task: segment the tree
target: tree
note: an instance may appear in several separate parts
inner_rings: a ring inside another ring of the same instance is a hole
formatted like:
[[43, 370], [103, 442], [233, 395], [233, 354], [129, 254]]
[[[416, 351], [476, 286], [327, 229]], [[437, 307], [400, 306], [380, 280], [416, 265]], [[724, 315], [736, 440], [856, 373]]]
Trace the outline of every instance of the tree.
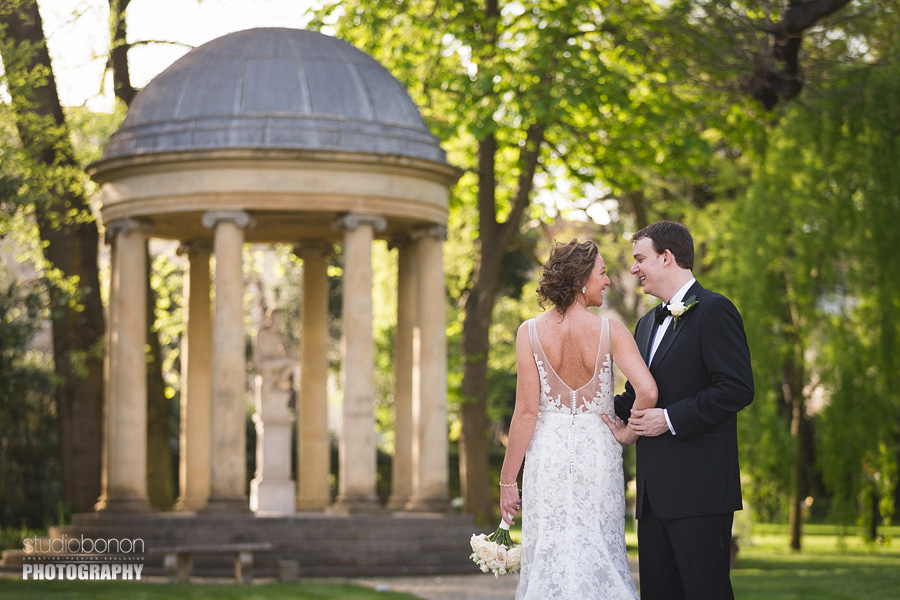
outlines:
[[[824, 333], [821, 304], [829, 286], [841, 285], [831, 270], [835, 255], [852, 264], [858, 257], [833, 243], [842, 224], [854, 222], [833, 191], [817, 183], [831, 179], [850, 156], [833, 156], [814, 132], [816, 127], [835, 128], [809, 116], [834, 103], [842, 106], [852, 94], [847, 75], [896, 60], [897, 7], [887, 2], [825, 2], [752, 3], [722, 5], [704, 2], [685, 2], [672, 5], [682, 24], [673, 37], [662, 40], [666, 48], [691, 46], [684, 72], [694, 74], [707, 87], [733, 91], [737, 82], [768, 110], [793, 98], [803, 101], [804, 109], [783, 105], [766, 130], [759, 129], [750, 144], [737, 142], [736, 147], [754, 170], [750, 191], [738, 193], [739, 203], [731, 208], [719, 202], [704, 211], [713, 216], [713, 241], [722, 222], [740, 223], [740, 231], [716, 251], [730, 260], [719, 262], [718, 279], [735, 290], [749, 327], [759, 399], [747, 410], [750, 424], [743, 432], [752, 441], [753, 453], [745, 453], [744, 467], [754, 475], [749, 489], [757, 510], [772, 517], [780, 511], [781, 495], [787, 490], [792, 549], [800, 549], [805, 499], [821, 487], [823, 435], [816, 435], [815, 426], [826, 379], [836, 366], [820, 361], [833, 337]], [[861, 120], [872, 107], [852, 102]], [[773, 460], [774, 456], [791, 457], [790, 463]], [[810, 91], [800, 100], [799, 93], [805, 84]]]
[[669, 12], [674, 21], [682, 24], [674, 38], [675, 45], [669, 49], [692, 47], [695, 51], [686, 55], [685, 74], [706, 75], [716, 72], [728, 75], [724, 87], [747, 94], [759, 102], [767, 111], [798, 97], [805, 85], [811, 81], [820, 81], [836, 59], [838, 52], [858, 60], [853, 49], [857, 21], [867, 19], [883, 7], [890, 10], [891, 2], [856, 2], [851, 6], [850, 0], [784, 0], [777, 2], [754, 0], [724, 3], [711, 0], [685, 0], [672, 3]]
[[[461, 276], [463, 374], [460, 386], [460, 472], [465, 510], [483, 521], [495, 510], [488, 465], [488, 358], [491, 348], [490, 326], [498, 294], [504, 256], [514, 243], [527, 216], [541, 216], [541, 207], [532, 203], [539, 174], [550, 184], [563, 174], [575, 182], [574, 194], [585, 193], [581, 186], [601, 178], [621, 190], [640, 190], [643, 176], [652, 173], [671, 175], [709, 148], [692, 121], [670, 119], [671, 114], [686, 114], [686, 102], [665, 73], [668, 59], [642, 60], [649, 48], [632, 34], [634, 24], [659, 18], [659, 9], [654, 3], [574, 3], [549, 0], [501, 4], [498, 0], [414, 3], [385, 3], [372, 0], [353, 0], [325, 5], [311, 26], [329, 26], [342, 38], [369, 52], [404, 82], [431, 126], [449, 150], [450, 160], [466, 169], [451, 203], [451, 230], [474, 236], [470, 263], [448, 266], [450, 277]], [[684, 157], [660, 167], [661, 157]]]
[[[801, 549], [803, 501], [820, 473], [831, 494], [831, 515], [846, 524], [858, 514], [873, 539], [878, 523], [891, 522], [897, 478], [897, 449], [900, 445], [896, 350], [900, 335], [891, 315], [900, 304], [900, 287], [880, 257], [892, 252], [900, 240], [893, 224], [900, 215], [896, 162], [900, 157], [894, 126], [898, 93], [896, 65], [845, 73], [830, 84], [826, 93], [805, 107], [795, 105], [769, 134], [750, 190], [732, 217], [743, 226], [733, 239], [733, 278], [741, 283], [737, 297], [744, 307], [759, 391], [785, 407], [783, 422], [790, 423], [791, 447], [785, 455], [791, 457], [790, 492], [791, 548]], [[759, 467], [773, 451], [771, 426], [769, 449], [758, 453], [748, 462]], [[770, 472], [785, 482], [785, 472], [778, 468]]]
[[56, 394], [59, 427], [63, 498], [73, 504], [77, 510], [91, 510], [100, 493], [103, 386], [103, 350], [105, 327], [100, 295], [98, 264], [98, 230], [86, 196], [86, 176], [75, 160], [66, 120], [60, 104], [36, 0], [1, 0], [0, 8], [0, 50], [17, 131], [21, 144], [21, 176], [16, 194], [33, 212], [42, 239], [44, 281], [48, 289], [54, 351], [54, 366], [58, 382]]
[[[795, 545], [799, 545], [804, 498], [820, 485], [816, 461], [821, 448], [808, 402], [818, 396], [826, 366], [811, 358], [828, 338], [820, 325], [822, 288], [834, 283], [827, 259], [832, 249], [816, 227], [832, 232], [836, 221], [814, 215], [825, 206], [841, 215], [842, 206], [814, 197], [827, 191], [811, 184], [829, 174], [820, 169], [799, 183], [789, 173], [813, 165], [822, 147], [805, 134], [794, 141], [768, 131], [797, 116], [787, 100], [814, 102], [843, 88], [831, 84], [848, 63], [857, 67], [890, 61], [896, 50], [896, 11], [889, 2], [832, 0], [720, 3], [703, 1], [564, 4], [547, 0], [511, 3], [437, 0], [418, 5], [355, 0], [326, 5], [314, 26], [326, 27], [379, 59], [405, 84], [455, 163], [467, 169], [451, 200], [451, 235], [472, 242], [471, 262], [455, 254], [448, 265], [449, 287], [463, 308], [461, 328], [461, 478], [466, 510], [481, 517], [491, 511], [486, 438], [490, 425], [490, 352], [496, 352], [490, 326], [501, 291], [499, 278], [505, 254], [517, 247], [524, 222], [548, 218], [533, 196], [563, 180], [575, 182], [570, 194], [618, 202], [620, 233], [663, 217], [691, 222], [698, 233], [699, 271], [739, 301], [750, 333], [760, 399], [749, 408], [741, 430], [767, 452], [744, 453], [748, 471], [754, 475], [750, 493], [762, 512], [780, 515], [789, 491]], [[871, 473], [887, 473], [882, 460], [868, 459]], [[771, 203], [799, 185], [798, 196]], [[810, 231], [776, 224], [812, 223]], [[877, 456], [898, 455], [891, 445]], [[785, 468], [784, 455], [796, 457]], [[778, 108], [783, 114], [758, 110]]]
[[900, 305], [900, 285], [892, 267], [880, 258], [895, 250], [900, 234], [893, 225], [900, 216], [900, 179], [896, 167], [900, 152], [896, 131], [899, 70], [896, 65], [851, 74], [839, 84], [845, 93], [831, 98], [818, 112], [811, 112], [798, 124], [819, 142], [823, 164], [834, 165], [823, 184], [832, 187], [843, 202], [839, 240], [833, 240], [834, 277], [822, 291], [822, 310], [829, 317], [823, 335], [823, 355], [816, 365], [831, 395], [822, 415], [823, 441], [821, 467], [826, 481], [834, 492], [833, 514], [845, 521], [857, 509], [867, 537], [875, 541], [879, 524], [889, 524], [895, 512], [894, 496], [898, 483], [898, 450], [900, 446], [900, 360], [897, 356], [900, 334], [894, 314]]

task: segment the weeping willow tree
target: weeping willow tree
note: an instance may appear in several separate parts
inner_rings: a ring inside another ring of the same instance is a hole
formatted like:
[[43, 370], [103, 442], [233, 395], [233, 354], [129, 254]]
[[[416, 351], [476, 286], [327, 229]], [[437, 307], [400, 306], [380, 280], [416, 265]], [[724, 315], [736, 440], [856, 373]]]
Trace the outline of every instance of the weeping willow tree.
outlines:
[[867, 536], [875, 538], [878, 523], [889, 524], [893, 515], [900, 445], [900, 399], [895, 315], [900, 307], [900, 284], [892, 256], [900, 245], [900, 102], [900, 72], [895, 66], [858, 71], [835, 80], [831, 88], [805, 107], [795, 106], [768, 135], [749, 192], [733, 213], [736, 232], [732, 244], [736, 258], [729, 270], [738, 283], [736, 295], [744, 315], [754, 361], [758, 395], [744, 429], [745, 469], [754, 481], [750, 486], [752, 501], [775, 506], [778, 487], [790, 490], [791, 547], [800, 549], [802, 517], [814, 477], [821, 476], [830, 501], [830, 516], [840, 523], [863, 523]]
[[822, 362], [821, 371], [832, 400], [822, 414], [822, 472], [834, 493], [833, 513], [845, 521], [858, 510], [868, 538], [875, 539], [879, 522], [888, 525], [894, 513], [900, 451], [900, 357], [896, 356], [900, 339], [896, 318], [900, 305], [900, 282], [892, 257], [900, 246], [900, 100], [900, 67], [858, 73], [849, 79], [849, 90], [861, 90], [847, 98], [834, 98], [819, 115], [811, 115], [812, 126], [819, 119], [823, 163], [832, 165], [830, 183], [842, 192], [844, 218], [837, 242], [846, 249], [839, 261], [826, 306], [841, 308], [829, 311], [828, 328], [823, 332], [829, 353]]

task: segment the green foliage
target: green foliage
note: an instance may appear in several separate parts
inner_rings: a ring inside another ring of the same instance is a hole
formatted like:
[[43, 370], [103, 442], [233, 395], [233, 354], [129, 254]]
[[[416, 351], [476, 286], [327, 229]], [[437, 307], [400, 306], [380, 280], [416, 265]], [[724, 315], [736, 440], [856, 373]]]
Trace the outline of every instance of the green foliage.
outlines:
[[[897, 355], [900, 336], [895, 317], [900, 305], [900, 283], [883, 261], [900, 245], [900, 233], [895, 225], [900, 215], [900, 176], [895, 165], [900, 164], [900, 142], [896, 133], [900, 92], [896, 66], [850, 75], [842, 86], [848, 93], [826, 105], [820, 117], [812, 116], [812, 126], [822, 123], [820, 145], [823, 162], [840, 164], [824, 184], [839, 193], [846, 207], [841, 216], [840, 236], [831, 241], [838, 249], [834, 278], [826, 296], [831, 315], [826, 341], [835, 345], [828, 368], [823, 370], [823, 380], [832, 390], [834, 402], [823, 415], [823, 470], [827, 481], [836, 490], [835, 509], [846, 512], [860, 493], [868, 497], [859, 511], [865, 521], [871, 518], [866, 507], [873, 503], [881, 504], [874, 512], [888, 524], [894, 512], [893, 500], [897, 479], [897, 458], [900, 453], [900, 359]], [[848, 417], [857, 421], [853, 426], [842, 422]]]
[[11, 279], [4, 264], [0, 273], [0, 456], [0, 528], [15, 526], [42, 527], [53, 518], [61, 496], [57, 450], [56, 411], [53, 395], [54, 383], [53, 371], [48, 358], [30, 348], [33, 337], [37, 334], [46, 315], [45, 298], [38, 287], [19, 283]]
[[20, 550], [24, 548], [24, 543], [26, 539], [39, 537], [45, 533], [43, 530], [33, 529], [23, 525], [17, 528], [11, 527], [0, 527], [0, 551], [7, 549], [11, 549]]
[[[448, 315], [450, 407], [460, 407], [465, 388], [467, 412], [475, 423], [467, 438], [474, 441], [480, 435], [482, 409], [491, 420], [509, 414], [514, 396], [514, 345], [509, 342], [523, 316], [535, 313], [531, 289], [525, 295], [528, 312], [508, 300], [520, 296], [535, 255], [520, 227], [524, 219], [548, 220], [557, 212], [541, 204], [530, 204], [533, 192], [549, 192], [562, 182], [588, 206], [601, 190], [639, 190], [647, 180], [674, 181], [709, 158], [712, 136], [693, 119], [673, 119], [671, 115], [714, 114], [723, 106], [689, 93], [670, 78], [674, 60], [654, 53], [642, 30], [665, 29], [667, 18], [656, 2], [607, 3], [546, 0], [511, 3], [436, 0], [422, 3], [386, 3], [373, 0], [348, 0], [326, 4], [311, 23], [369, 53], [402, 82], [448, 153], [448, 160], [465, 170], [450, 200], [449, 238], [446, 248], [448, 289], [453, 305]], [[483, 328], [483, 314], [466, 314], [464, 305], [475, 297], [480, 308], [503, 320], [494, 327]], [[485, 512], [483, 492], [471, 492], [488, 481], [468, 481], [467, 494], [473, 512]], [[465, 472], [486, 475], [480, 443], [464, 455], [473, 462]], [[451, 439], [458, 437], [462, 422], [451, 423]], [[487, 371], [488, 382], [476, 381]]]
[[751, 441], [744, 465], [756, 483], [752, 485], [756, 506], [774, 505], [774, 490], [763, 489], [764, 473], [774, 482], [785, 476], [784, 469], [770, 459], [781, 451], [785, 463], [789, 461], [783, 425], [779, 434], [776, 402], [785, 379], [784, 364], [801, 365], [807, 376], [804, 394], [817, 424], [817, 465], [832, 496], [832, 517], [847, 524], [860, 516], [870, 521], [874, 502], [879, 520], [888, 524], [894, 512], [893, 499], [897, 480], [900, 410], [896, 349], [900, 339], [894, 316], [900, 305], [900, 285], [884, 261], [900, 244], [896, 223], [900, 215], [900, 183], [895, 165], [900, 164], [900, 146], [896, 134], [898, 88], [896, 67], [851, 73], [833, 82], [828, 94], [809, 107], [794, 107], [770, 134], [750, 192], [733, 216], [741, 226], [732, 243], [739, 259], [730, 269], [750, 340], [758, 393], [742, 433]]
[[[73, 148], [77, 162], [81, 165], [86, 166], [101, 159], [103, 147], [112, 135], [117, 131], [125, 117], [126, 107], [121, 103], [117, 103], [114, 112], [94, 112], [83, 106], [66, 108], [67, 121], [73, 143]], [[89, 186], [96, 186], [92, 181]]]

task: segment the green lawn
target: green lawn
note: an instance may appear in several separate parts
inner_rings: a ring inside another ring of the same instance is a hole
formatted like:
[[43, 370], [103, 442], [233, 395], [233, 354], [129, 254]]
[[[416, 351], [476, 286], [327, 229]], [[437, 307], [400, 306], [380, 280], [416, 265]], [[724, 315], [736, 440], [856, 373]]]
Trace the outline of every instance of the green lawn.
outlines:
[[[788, 525], [754, 524], [751, 542], [742, 544], [738, 556], [738, 568], [731, 571], [736, 600], [900, 600], [900, 527], [883, 528], [879, 531], [893, 541], [886, 544], [868, 544], [861, 539], [858, 529], [806, 523], [801, 552], [789, 551]], [[637, 538], [633, 521], [626, 524], [626, 542], [630, 558], [637, 558]], [[520, 541], [520, 530], [516, 526], [512, 530], [514, 541]]]
[[[823, 525], [805, 525], [802, 551], [794, 552], [789, 549], [788, 529], [786, 525], [755, 524], [751, 542], [741, 544], [737, 560], [738, 568], [732, 570], [732, 581], [737, 600], [863, 600], [900, 599], [900, 527], [891, 527], [881, 532], [894, 540], [887, 544], [865, 544], [857, 529]], [[637, 557], [637, 540], [633, 526], [628, 526], [626, 536], [629, 556]]]
[[394, 592], [379, 592], [369, 588], [347, 585], [336, 585], [313, 583], [280, 584], [276, 583], [247, 586], [239, 586], [232, 584], [178, 584], [108, 581], [27, 581], [2, 577], [0, 581], [0, 599], [39, 600], [64, 598], [68, 600], [153, 600], [187, 599], [192, 600], [356, 600], [413, 600], [415, 596]]
[[787, 526], [755, 525], [751, 544], [742, 545], [738, 557], [738, 569], [731, 571], [736, 597], [741, 600], [867, 600], [900, 598], [900, 527], [889, 528], [885, 533], [894, 540], [889, 544], [866, 544], [855, 529], [843, 530], [837, 527], [821, 525], [805, 525], [802, 551], [795, 552], [788, 549]]
[[[822, 525], [806, 525], [802, 552], [793, 552], [788, 549], [787, 527], [783, 525], [755, 524], [751, 543], [742, 543], [738, 557], [738, 567], [731, 572], [737, 600], [872, 600], [900, 598], [900, 526], [881, 531], [894, 542], [874, 545], [863, 542], [856, 530]], [[277, 600], [313, 600], [323, 599], [346, 600], [412, 600], [414, 596], [393, 592], [378, 592], [368, 588], [320, 583], [268, 584], [248, 586], [200, 584], [182, 585], [137, 582], [79, 581], [26, 581], [0, 577], [0, 599], [35, 600], [62, 598], [77, 600], [115, 600], [126, 597], [130, 600], [206, 599]], [[629, 555], [635, 556], [637, 544], [633, 526], [629, 525], [626, 535]]]

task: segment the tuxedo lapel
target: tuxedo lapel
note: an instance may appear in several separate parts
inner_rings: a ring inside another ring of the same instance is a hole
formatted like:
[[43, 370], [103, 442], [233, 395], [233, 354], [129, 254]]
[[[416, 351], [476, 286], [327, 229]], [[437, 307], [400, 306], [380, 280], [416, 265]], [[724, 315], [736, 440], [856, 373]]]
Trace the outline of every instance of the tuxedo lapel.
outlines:
[[[664, 357], [684, 328], [689, 315], [686, 315], [679, 320], [679, 327], [675, 327], [673, 323], [668, 326], [653, 358], [652, 366], [658, 366], [660, 362]], [[684, 298], [688, 298], [692, 295], [698, 295], [702, 288], [697, 281], [689, 289]]]
[[655, 319], [653, 318], [652, 313], [643, 319], [638, 328], [637, 343], [642, 357], [649, 367], [649, 360], [653, 337], [656, 327]]
[[658, 366], [665, 355], [683, 329], [683, 323], [682, 326], [677, 328], [673, 331], [671, 326], [667, 327], [662, 339], [653, 358], [653, 361], [651, 367]]

